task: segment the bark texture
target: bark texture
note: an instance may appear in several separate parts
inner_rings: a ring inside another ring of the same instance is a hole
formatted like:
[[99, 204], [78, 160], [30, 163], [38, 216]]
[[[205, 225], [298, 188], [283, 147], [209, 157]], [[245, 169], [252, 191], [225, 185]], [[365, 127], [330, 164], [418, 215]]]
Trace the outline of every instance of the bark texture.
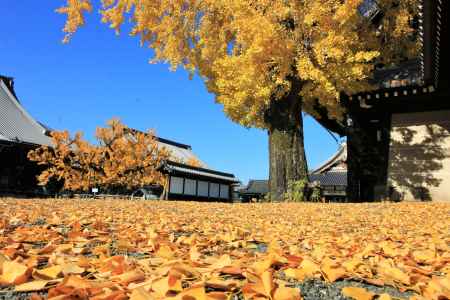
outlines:
[[299, 95], [300, 85], [293, 83], [291, 92], [285, 98], [273, 101], [266, 115], [266, 122], [268, 126], [269, 142], [269, 196], [272, 201], [283, 200], [284, 193], [287, 192], [289, 182], [308, 178], [307, 165], [304, 148], [303, 121], [301, 110], [301, 99]]

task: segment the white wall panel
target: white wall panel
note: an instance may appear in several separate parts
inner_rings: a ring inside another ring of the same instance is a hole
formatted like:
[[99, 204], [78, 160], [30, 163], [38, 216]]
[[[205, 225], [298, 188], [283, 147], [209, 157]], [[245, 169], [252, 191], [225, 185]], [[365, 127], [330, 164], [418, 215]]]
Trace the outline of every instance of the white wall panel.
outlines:
[[209, 196], [211, 197], [218, 198], [219, 196], [219, 184], [215, 183], [210, 183], [210, 189]]
[[228, 199], [229, 197], [229, 187], [230, 186], [226, 185], [221, 184], [220, 187], [220, 198], [224, 199]]
[[184, 194], [187, 195], [196, 195], [196, 180], [190, 179], [185, 179]]
[[198, 190], [197, 195], [200, 196], [204, 197], [208, 197], [208, 182], [204, 181], [198, 181]]
[[184, 178], [171, 176], [170, 179], [170, 193], [178, 194], [182, 194], [183, 192], [183, 179]]

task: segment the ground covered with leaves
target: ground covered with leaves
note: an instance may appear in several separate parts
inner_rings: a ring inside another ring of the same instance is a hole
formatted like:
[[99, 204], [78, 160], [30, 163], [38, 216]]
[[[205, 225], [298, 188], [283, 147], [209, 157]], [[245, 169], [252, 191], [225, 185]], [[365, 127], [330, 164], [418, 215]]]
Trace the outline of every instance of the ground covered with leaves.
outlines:
[[219, 204], [215, 203], [112, 200], [36, 200], [0, 199], [0, 298], [65, 299], [265, 299], [283, 300], [294, 299], [450, 299], [450, 204], [439, 203], [361, 204], [322, 204], [300, 203], [256, 204]]

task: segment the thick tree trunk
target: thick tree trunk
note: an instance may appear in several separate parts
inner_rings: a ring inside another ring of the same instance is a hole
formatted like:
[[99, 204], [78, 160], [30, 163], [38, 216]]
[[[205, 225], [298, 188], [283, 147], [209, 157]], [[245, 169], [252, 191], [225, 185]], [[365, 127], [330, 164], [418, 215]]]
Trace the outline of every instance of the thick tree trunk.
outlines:
[[301, 99], [298, 93], [300, 89], [300, 84], [293, 85], [291, 93], [283, 99], [272, 101], [271, 106], [266, 115], [266, 124], [268, 125], [269, 143], [269, 196], [272, 201], [283, 200], [284, 193], [287, 192], [289, 182], [303, 179], [308, 180], [307, 165], [304, 148], [303, 123], [301, 108]]
[[380, 114], [373, 118], [368, 117], [363, 120], [355, 118], [351, 120], [353, 124], [348, 128], [347, 142], [348, 188], [347, 192], [349, 201], [353, 202], [372, 201], [382, 200], [387, 194], [387, 170], [389, 150], [390, 130], [390, 119], [388, 114], [382, 115]]

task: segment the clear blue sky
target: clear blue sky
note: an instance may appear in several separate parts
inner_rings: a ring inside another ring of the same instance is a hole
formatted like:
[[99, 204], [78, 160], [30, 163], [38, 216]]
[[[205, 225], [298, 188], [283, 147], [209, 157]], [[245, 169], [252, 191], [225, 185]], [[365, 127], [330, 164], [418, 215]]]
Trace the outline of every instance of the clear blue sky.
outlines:
[[[266, 132], [258, 129], [247, 129], [232, 122], [222, 113], [222, 106], [214, 102], [214, 95], [208, 93], [200, 77], [189, 80], [186, 71], [170, 72], [168, 65], [148, 63], [152, 53], [150, 49], [140, 47], [137, 40], [128, 36], [125, 32], [118, 36], [106, 26], [100, 23], [98, 15], [92, 14], [88, 19], [87, 25], [79, 31], [68, 45], [61, 44], [65, 17], [53, 11], [66, 1], [30, 1], [4, 0], [0, 3], [2, 22], [0, 28], [0, 74], [14, 77], [18, 96], [23, 105], [33, 117], [55, 129], [67, 129], [72, 132], [82, 130], [90, 140], [96, 127], [112, 117], [118, 117], [128, 126], [142, 130], [154, 128], [159, 136], [192, 145], [194, 152], [213, 169], [233, 173], [246, 184], [249, 178], [261, 179], [268, 178], [268, 137]], [[305, 120], [305, 145], [310, 169], [315, 167], [335, 152], [338, 146], [328, 133], [309, 116]]]

